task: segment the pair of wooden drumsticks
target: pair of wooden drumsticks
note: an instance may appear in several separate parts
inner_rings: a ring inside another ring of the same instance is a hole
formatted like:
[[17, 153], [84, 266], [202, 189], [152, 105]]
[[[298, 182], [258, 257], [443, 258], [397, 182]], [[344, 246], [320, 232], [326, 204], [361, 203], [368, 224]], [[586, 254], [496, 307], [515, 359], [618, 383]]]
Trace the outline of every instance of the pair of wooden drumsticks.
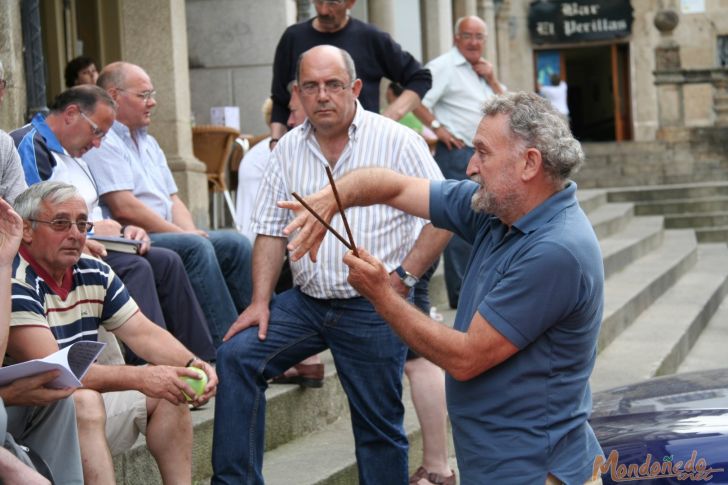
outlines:
[[337, 238], [349, 249], [352, 251], [355, 256], [359, 257], [352, 233], [343, 209], [330, 167], [326, 165], [326, 171], [338, 208], [340, 214], [348, 237], [348, 241], [342, 236], [311, 207], [306, 203], [300, 195], [295, 192], [292, 192], [292, 196]]

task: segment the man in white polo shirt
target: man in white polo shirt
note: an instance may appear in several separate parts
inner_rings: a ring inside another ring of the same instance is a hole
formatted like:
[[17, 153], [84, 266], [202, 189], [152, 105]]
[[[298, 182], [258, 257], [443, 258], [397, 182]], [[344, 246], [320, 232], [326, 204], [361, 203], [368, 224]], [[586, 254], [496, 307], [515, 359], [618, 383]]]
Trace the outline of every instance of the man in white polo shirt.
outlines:
[[[485, 102], [495, 94], [500, 94], [506, 90], [496, 79], [493, 65], [482, 57], [487, 39], [486, 23], [476, 16], [458, 18], [454, 28], [454, 46], [447, 52], [426, 64], [433, 76], [433, 85], [423, 99], [422, 105], [413, 112], [437, 135], [438, 140], [434, 157], [446, 179], [462, 180], [466, 178], [466, 167], [473, 154], [472, 140], [482, 114], [481, 109]], [[461, 283], [470, 253], [470, 246], [455, 234], [444, 252], [444, 267], [449, 303], [452, 308], [457, 307]]]

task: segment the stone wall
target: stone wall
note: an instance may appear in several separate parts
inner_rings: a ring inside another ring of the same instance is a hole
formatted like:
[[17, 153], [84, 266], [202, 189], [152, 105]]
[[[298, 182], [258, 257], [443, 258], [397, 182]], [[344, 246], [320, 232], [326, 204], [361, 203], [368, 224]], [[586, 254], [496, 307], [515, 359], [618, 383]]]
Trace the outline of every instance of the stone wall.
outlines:
[[[705, 13], [685, 14], [680, 12], [680, 2], [676, 0], [632, 0], [634, 19], [631, 38], [626, 39], [630, 45], [630, 85], [634, 140], [653, 140], [658, 129], [658, 102], [653, 73], [655, 66], [655, 50], [661, 39], [659, 31], [655, 28], [653, 22], [655, 15], [660, 9], [671, 8], [679, 14], [680, 22], [673, 34], [673, 38], [680, 46], [683, 68], [710, 68], [716, 66], [716, 36], [728, 34], [728, 1], [705, 1]], [[497, 31], [500, 79], [512, 90], [534, 90], [533, 50], [528, 31], [527, 20], [529, 0], [505, 0], [500, 3], [497, 14]], [[684, 94], [686, 102], [684, 108], [686, 125], [692, 127], [709, 126], [713, 123], [712, 104], [712, 87], [706, 84], [686, 86]]]
[[2, 61], [5, 73], [4, 75], [9, 84], [5, 91], [4, 99], [0, 111], [0, 129], [10, 131], [23, 125], [26, 107], [26, 94], [23, 59], [22, 34], [20, 27], [20, 0], [2, 0], [0, 4], [0, 61]]
[[270, 94], [273, 55], [280, 36], [286, 27], [295, 21], [296, 3], [291, 1], [262, 2], [251, 0], [186, 0], [187, 28], [190, 74], [191, 108], [197, 124], [210, 123], [210, 108], [216, 106], [239, 106], [241, 114], [241, 132], [259, 134], [267, 131], [260, 109], [263, 102]]
[[715, 181], [728, 181], [728, 127], [698, 127], [683, 132], [672, 141], [657, 141], [614, 143], [587, 143], [583, 145], [586, 156], [586, 163], [574, 178], [581, 188], [634, 186], [689, 183]]

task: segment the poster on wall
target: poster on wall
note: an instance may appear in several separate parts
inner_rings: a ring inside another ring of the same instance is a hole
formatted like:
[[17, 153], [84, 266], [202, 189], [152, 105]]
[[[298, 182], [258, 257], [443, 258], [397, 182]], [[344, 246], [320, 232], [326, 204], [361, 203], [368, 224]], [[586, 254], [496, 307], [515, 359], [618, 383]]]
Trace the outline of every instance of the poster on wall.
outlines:
[[551, 86], [551, 76], [556, 73], [561, 78], [560, 68], [561, 70], [561, 59], [560, 52], [556, 50], [547, 50], [543, 51], [536, 51], [537, 82], [542, 86]]
[[558, 44], [588, 41], [610, 40], [630, 36], [633, 19], [633, 10], [629, 0], [578, 0], [574, 1], [554, 0], [533, 0], [530, 4], [528, 18], [529, 30], [533, 44]]
[[686, 14], [705, 13], [705, 0], [681, 0], [681, 13]]

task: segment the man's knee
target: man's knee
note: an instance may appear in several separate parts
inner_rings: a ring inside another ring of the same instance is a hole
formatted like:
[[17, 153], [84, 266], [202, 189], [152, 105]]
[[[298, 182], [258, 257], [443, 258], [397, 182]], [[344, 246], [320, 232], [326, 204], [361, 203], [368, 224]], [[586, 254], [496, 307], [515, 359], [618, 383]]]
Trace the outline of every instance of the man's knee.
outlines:
[[80, 428], [91, 426], [104, 428], [106, 421], [106, 412], [104, 402], [100, 393], [96, 391], [88, 389], [78, 389], [72, 395], [76, 410], [76, 416]]

